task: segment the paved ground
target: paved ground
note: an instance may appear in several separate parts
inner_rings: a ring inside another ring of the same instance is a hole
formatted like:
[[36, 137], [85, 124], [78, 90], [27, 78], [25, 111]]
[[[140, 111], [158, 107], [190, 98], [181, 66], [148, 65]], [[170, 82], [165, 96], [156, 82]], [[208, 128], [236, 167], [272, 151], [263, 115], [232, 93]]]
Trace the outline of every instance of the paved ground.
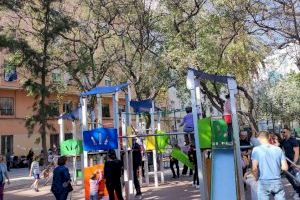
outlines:
[[[153, 184], [151, 186], [142, 188], [143, 195], [143, 199], [148, 200], [187, 200], [200, 200], [200, 195], [197, 190], [191, 184], [191, 177], [187, 176], [181, 177], [178, 179], [172, 179], [171, 176], [170, 171], [166, 171], [165, 184], [159, 186], [159, 188], [154, 188]], [[6, 185], [5, 192], [5, 200], [53, 200], [54, 198], [50, 191], [50, 186], [41, 187], [38, 193], [33, 191], [29, 189], [29, 187], [33, 181], [32, 177], [28, 177], [28, 169], [12, 169], [12, 172], [10, 172], [11, 181], [11, 185]], [[74, 190], [72, 194], [72, 200], [80, 200], [84, 199], [84, 191], [81, 185], [77, 186], [74, 186]], [[284, 181], [287, 197], [288, 200], [292, 199], [293, 190], [290, 184], [289, 184], [285, 178]], [[149, 181], [153, 183], [153, 179]], [[45, 182], [41, 181], [42, 185]], [[224, 200], [228, 200], [225, 197]]]

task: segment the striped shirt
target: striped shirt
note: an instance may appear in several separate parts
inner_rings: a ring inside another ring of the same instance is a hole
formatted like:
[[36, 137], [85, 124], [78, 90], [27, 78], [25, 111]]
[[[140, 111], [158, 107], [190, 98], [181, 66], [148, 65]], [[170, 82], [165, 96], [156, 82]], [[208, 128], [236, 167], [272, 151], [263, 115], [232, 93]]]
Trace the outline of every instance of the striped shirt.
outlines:
[[91, 179], [89, 180], [90, 186], [90, 195], [94, 195], [98, 193], [100, 179], [93, 180]]
[[40, 174], [40, 169], [39, 162], [35, 161], [33, 161], [31, 166], [32, 170], [32, 173], [35, 174]]

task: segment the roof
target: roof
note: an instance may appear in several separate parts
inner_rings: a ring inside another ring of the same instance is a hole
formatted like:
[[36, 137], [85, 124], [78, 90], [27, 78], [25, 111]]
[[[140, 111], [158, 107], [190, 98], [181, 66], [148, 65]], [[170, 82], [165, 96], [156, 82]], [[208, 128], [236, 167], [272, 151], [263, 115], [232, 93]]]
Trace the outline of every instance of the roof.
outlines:
[[84, 97], [92, 95], [101, 94], [106, 94], [115, 93], [128, 86], [130, 84], [126, 83], [123, 83], [118, 85], [112, 86], [106, 86], [96, 87], [92, 89], [91, 90], [80, 94], [81, 97]]
[[229, 78], [234, 79], [236, 78], [233, 76], [217, 75], [209, 74], [201, 70], [197, 70], [192, 68], [188, 68], [188, 70], [193, 71], [195, 76], [200, 79], [211, 80], [209, 81], [214, 81], [227, 84], [227, 81]]

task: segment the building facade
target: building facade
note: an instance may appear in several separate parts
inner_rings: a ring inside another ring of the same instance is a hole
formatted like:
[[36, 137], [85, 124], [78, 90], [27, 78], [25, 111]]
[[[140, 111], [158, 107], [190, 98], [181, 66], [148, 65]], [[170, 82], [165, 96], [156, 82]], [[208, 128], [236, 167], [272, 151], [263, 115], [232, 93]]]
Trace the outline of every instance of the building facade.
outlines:
[[[17, 79], [8, 81], [4, 71], [5, 67], [5, 53], [0, 53], [0, 123], [0, 146], [1, 154], [5, 154], [9, 152], [17, 156], [26, 155], [31, 147], [37, 155], [42, 150], [38, 124], [34, 129], [33, 134], [29, 135], [27, 127], [25, 125], [26, 119], [33, 114], [33, 105], [35, 101], [33, 96], [30, 96], [22, 87], [20, 81], [22, 78], [22, 73], [17, 73]], [[71, 112], [77, 108], [79, 104], [79, 93], [81, 92], [70, 86], [64, 94], [51, 94], [46, 102], [54, 108], [52, 117], [48, 119], [48, 123], [52, 125], [53, 130], [47, 130], [47, 134], [46, 139], [48, 148], [59, 145], [59, 130], [58, 119], [61, 114]], [[111, 95], [106, 95], [102, 97], [102, 105], [103, 125], [106, 127], [112, 127], [113, 108]], [[64, 127], [65, 139], [73, 138], [73, 129], [71, 121], [65, 120]], [[125, 107], [124, 95], [120, 94], [119, 97], [119, 112], [123, 111]], [[101, 83], [100, 85], [110, 86], [111, 82], [107, 76]], [[77, 124], [76, 131], [77, 139], [81, 137], [79, 121]], [[59, 74], [55, 74], [51, 79], [56, 79]]]

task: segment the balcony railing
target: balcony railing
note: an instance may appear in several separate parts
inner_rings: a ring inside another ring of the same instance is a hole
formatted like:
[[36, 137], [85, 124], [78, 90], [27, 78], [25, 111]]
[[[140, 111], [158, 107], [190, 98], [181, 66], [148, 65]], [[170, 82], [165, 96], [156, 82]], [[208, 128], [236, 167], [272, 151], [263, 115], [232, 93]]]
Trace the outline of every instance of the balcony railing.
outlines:
[[7, 116], [14, 115], [14, 109], [0, 109], [0, 115]]

